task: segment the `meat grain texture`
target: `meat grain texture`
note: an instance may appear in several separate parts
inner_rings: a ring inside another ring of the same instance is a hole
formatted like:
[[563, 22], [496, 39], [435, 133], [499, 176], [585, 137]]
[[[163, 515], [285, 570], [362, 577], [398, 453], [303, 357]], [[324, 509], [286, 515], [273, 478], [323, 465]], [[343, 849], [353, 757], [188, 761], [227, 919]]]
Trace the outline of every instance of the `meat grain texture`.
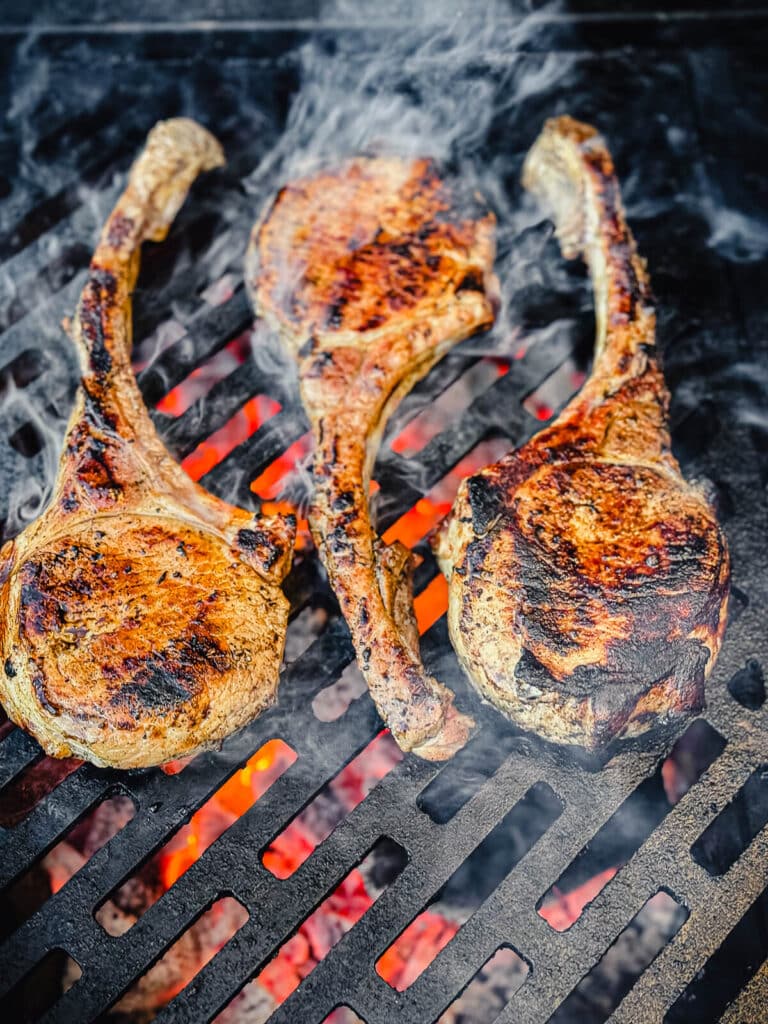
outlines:
[[670, 449], [667, 392], [657, 356], [654, 309], [647, 272], [626, 222], [611, 156], [597, 131], [566, 116], [548, 122], [526, 159], [523, 182], [551, 212], [565, 257], [584, 256], [594, 282], [597, 334], [593, 371], [582, 389], [553, 422], [522, 447], [462, 483], [453, 510], [436, 539], [436, 553], [449, 583], [449, 625], [452, 641], [467, 674], [479, 692], [517, 724], [556, 742], [597, 748], [618, 737], [631, 737], [702, 708], [705, 684], [723, 640], [729, 592], [729, 557], [726, 541], [704, 487], [686, 482]]
[[102, 766], [133, 768], [155, 765], [216, 743], [257, 715], [275, 699], [289, 606], [280, 585], [290, 565], [295, 525], [291, 518], [258, 519], [217, 499], [192, 482], [163, 448], [144, 406], [131, 367], [131, 294], [138, 272], [140, 243], [163, 240], [196, 175], [223, 163], [222, 151], [213, 136], [190, 120], [178, 119], [157, 124], [131, 171], [128, 185], [102, 231], [72, 328], [80, 356], [82, 377], [66, 435], [51, 503], [43, 515], [0, 551], [0, 699], [10, 719], [31, 732], [50, 755], [80, 757]]
[[496, 285], [492, 272], [494, 253], [494, 218], [478, 195], [445, 182], [431, 161], [390, 158], [352, 159], [341, 166], [292, 183], [282, 189], [252, 233], [245, 275], [256, 311], [272, 324], [298, 361], [301, 393], [315, 435], [315, 493], [309, 516], [313, 536], [350, 629], [361, 668], [379, 712], [400, 746], [433, 761], [448, 757], [465, 742], [473, 721], [456, 710], [451, 692], [428, 673], [421, 662], [412, 602], [411, 553], [399, 544], [384, 546], [372, 526], [368, 500], [371, 470], [388, 417], [405, 395], [453, 345], [493, 322]]

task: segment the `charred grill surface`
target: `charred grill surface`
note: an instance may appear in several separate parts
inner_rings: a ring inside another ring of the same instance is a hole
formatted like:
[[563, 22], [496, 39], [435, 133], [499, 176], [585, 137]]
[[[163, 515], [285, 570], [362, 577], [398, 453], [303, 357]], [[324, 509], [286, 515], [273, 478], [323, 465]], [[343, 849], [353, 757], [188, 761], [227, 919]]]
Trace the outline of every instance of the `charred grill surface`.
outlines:
[[685, 481], [671, 452], [667, 419], [669, 399], [655, 349], [655, 317], [646, 270], [625, 220], [611, 157], [600, 136], [590, 127], [563, 116], [549, 122], [527, 158], [523, 182], [551, 210], [564, 256], [583, 255], [592, 274], [596, 305], [597, 339], [593, 372], [583, 388], [553, 423], [519, 449], [464, 482], [437, 544], [437, 553], [449, 583], [449, 627], [463, 667], [479, 691], [516, 723], [557, 742], [598, 747], [619, 736], [629, 737], [702, 708], [705, 680], [719, 651], [725, 626], [729, 583], [729, 557], [725, 539], [704, 488]]
[[430, 160], [357, 159], [284, 188], [251, 238], [246, 275], [257, 312], [269, 319], [298, 358], [302, 397], [315, 435], [315, 492], [310, 518], [313, 535], [351, 631], [361, 667], [378, 710], [402, 748], [436, 761], [448, 757], [465, 742], [473, 721], [455, 710], [452, 693], [428, 674], [421, 663], [411, 599], [411, 558], [398, 544], [387, 549], [375, 536], [368, 505], [370, 472], [387, 418], [402, 398], [452, 346], [493, 321], [493, 217], [476, 195], [462, 196], [442, 180]]
[[195, 176], [224, 161], [217, 140], [193, 121], [178, 119], [156, 125], [131, 173], [129, 183], [103, 230], [75, 318], [72, 334], [81, 355], [82, 380], [67, 432], [52, 501], [44, 514], [2, 550], [2, 588], [0, 592], [0, 698], [10, 718], [33, 734], [50, 755], [77, 756], [101, 765], [126, 768], [154, 765], [216, 743], [254, 717], [274, 700], [289, 606], [279, 586], [291, 562], [293, 523], [284, 519], [260, 520], [215, 498], [193, 483], [164, 450], [143, 404], [131, 368], [131, 294], [138, 270], [141, 241], [163, 239]]

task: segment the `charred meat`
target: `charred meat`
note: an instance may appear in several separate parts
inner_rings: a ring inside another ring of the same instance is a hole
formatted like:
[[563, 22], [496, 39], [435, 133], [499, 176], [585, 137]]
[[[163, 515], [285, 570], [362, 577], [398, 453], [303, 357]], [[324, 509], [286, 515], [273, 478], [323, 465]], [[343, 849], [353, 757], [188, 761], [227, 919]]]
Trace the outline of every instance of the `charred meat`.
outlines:
[[380, 714], [401, 747], [433, 760], [445, 759], [464, 743], [473, 722], [455, 709], [452, 693], [428, 674], [421, 662], [411, 594], [411, 555], [398, 544], [386, 547], [372, 527], [368, 500], [370, 473], [387, 419], [402, 398], [454, 344], [493, 322], [494, 217], [474, 193], [463, 195], [443, 181], [430, 160], [358, 159], [284, 187], [254, 231], [245, 272], [256, 311], [275, 327], [298, 360], [302, 395], [315, 437], [315, 491], [310, 517], [312, 533], [351, 631], [359, 663]]
[[584, 256], [594, 284], [597, 332], [593, 370], [586, 384], [555, 421], [522, 447], [463, 482], [451, 515], [437, 537], [436, 552], [449, 583], [449, 623], [452, 640], [467, 674], [481, 694], [519, 725], [556, 742], [596, 748], [615, 738], [634, 735], [702, 708], [705, 678], [711, 670], [723, 639], [729, 589], [729, 557], [725, 539], [705, 490], [685, 480], [670, 449], [668, 395], [658, 361], [654, 309], [645, 266], [626, 223], [611, 156], [597, 131], [566, 116], [548, 122], [526, 159], [523, 182], [550, 210], [565, 257]]
[[158, 764], [218, 742], [261, 712], [275, 697], [289, 608], [280, 586], [291, 561], [294, 525], [289, 519], [262, 520], [218, 500], [191, 481], [163, 448], [141, 399], [131, 367], [131, 294], [138, 272], [140, 243], [164, 238], [196, 175], [223, 162], [221, 148], [210, 134], [192, 121], [180, 119], [157, 124], [131, 171], [129, 183], [102, 231], [72, 329], [80, 355], [82, 374], [50, 505], [43, 515], [0, 552], [0, 698], [11, 719], [32, 733], [50, 755], [80, 757], [102, 766], [133, 768]]

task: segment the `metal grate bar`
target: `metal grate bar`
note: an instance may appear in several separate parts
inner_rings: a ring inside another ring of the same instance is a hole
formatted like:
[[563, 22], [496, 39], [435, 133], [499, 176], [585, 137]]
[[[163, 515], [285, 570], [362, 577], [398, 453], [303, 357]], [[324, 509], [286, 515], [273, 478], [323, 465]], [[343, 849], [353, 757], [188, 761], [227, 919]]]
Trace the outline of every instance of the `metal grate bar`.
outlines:
[[149, 404], [154, 404], [164, 395], [188, 376], [200, 362], [214, 354], [251, 324], [253, 318], [244, 289], [241, 285], [230, 300], [217, 307], [204, 309], [188, 326], [186, 336], [160, 355], [147, 369], [138, 375], [138, 383], [145, 401]]
[[[61, 999], [47, 1019], [64, 1022], [70, 1020], [73, 1001], [88, 1018], [107, 1008], [136, 978], [138, 964], [150, 964], [176, 939], [201, 908], [201, 900], [230, 890], [243, 904], [261, 916], [259, 933], [266, 937], [269, 926], [269, 903], [276, 912], [275, 889], [283, 884], [242, 854], [246, 849], [251, 855], [271, 838], [278, 815], [294, 816], [307, 800], [307, 785], [322, 785], [337, 770], [336, 753], [347, 760], [376, 733], [377, 723], [375, 712], [367, 701], [350, 709], [350, 723], [356, 727], [336, 736], [332, 727], [325, 736], [314, 735], [318, 730], [301, 730], [310, 740], [305, 748], [292, 741], [290, 745], [299, 749], [299, 759], [252, 808], [226, 831], [226, 842], [216, 841], [120, 940], [124, 961], [113, 967], [108, 984]], [[258, 875], [261, 891], [258, 899], [248, 897], [254, 875]], [[77, 939], [70, 949], [76, 959], [88, 949]], [[303, 899], [315, 900], [314, 891], [304, 888]], [[332, 864], [333, 871], [343, 871], [338, 864]], [[281, 916], [283, 927], [287, 920]]]
[[768, 1005], [768, 960], [766, 960], [746, 986], [738, 997], [725, 1012], [721, 1019], [721, 1024], [743, 1024], [750, 1021], [758, 1021]]
[[33, 739], [20, 729], [14, 729], [0, 744], [0, 788], [4, 788], [36, 760], [41, 756], [41, 749]]
[[[330, 958], [319, 967], [295, 995], [284, 1007], [287, 1014], [292, 1006], [295, 1019], [300, 1019], [301, 999], [313, 1000], [311, 991], [304, 995], [307, 984], [317, 984], [332, 997], [340, 983], [364, 1018], [371, 1022], [401, 1019], [417, 1023], [425, 1012], [437, 1016], [453, 998], [445, 989], [444, 969], [450, 973], [459, 969], [468, 956], [474, 959], [477, 935], [485, 935], [481, 948], [487, 957], [501, 941], [510, 941], [518, 948], [509, 926], [517, 921], [525, 942], [520, 951], [524, 956], [532, 945], [531, 958], [542, 953], [541, 962], [547, 962], [546, 954], [558, 951], [537, 948], [536, 931], [546, 942], [552, 930], [533, 912], [525, 911], [554, 880], [562, 866], [578, 852], [586, 834], [592, 835], [611, 815], [636, 784], [636, 775], [617, 773], [614, 790], [603, 794], [586, 808], [580, 805], [578, 789], [584, 782], [549, 763], [546, 771], [527, 752], [513, 753], [479, 794], [445, 826], [439, 826], [426, 838], [433, 848], [452, 851], [462, 831], [474, 831], [478, 807], [498, 801], [500, 792], [506, 795], [511, 788], [517, 799], [542, 777], [565, 802], [565, 810], [540, 841], [525, 855], [452, 942], [405, 993], [397, 993], [369, 969], [356, 984], [349, 978], [349, 963], [356, 963], [363, 949], [351, 951], [339, 962]], [[366, 952], [369, 962], [377, 958], [411, 919], [402, 914], [393, 914], [394, 921], [368, 925], [376, 937], [376, 946]], [[407, 834], [391, 836], [405, 845], [417, 863], [424, 863], [428, 847], [416, 846]], [[423, 906], [439, 884], [409, 900], [410, 905]], [[495, 809], [494, 825], [516, 800]], [[312, 981], [315, 972], [335, 972], [324, 981]], [[452, 873], [440, 871], [441, 882]], [[573, 828], [576, 820], [581, 824], [578, 831]], [[371, 942], [370, 934], [361, 941]]]
[[[217, 382], [205, 396], [194, 403], [181, 416], [175, 417], [155, 412], [152, 417], [167, 447], [181, 460], [197, 447], [199, 443], [224, 425], [245, 403], [258, 394], [266, 394], [278, 400], [282, 406], [295, 401], [295, 394], [291, 386], [294, 369], [272, 346], [262, 346], [258, 353], [252, 353], [245, 363]], [[268, 360], [270, 364], [267, 369], [264, 365]]]
[[114, 786], [105, 775], [96, 776], [86, 770], [68, 776], [34, 807], [28, 816], [13, 829], [13, 843], [15, 847], [15, 857], [3, 859], [0, 869], [0, 886], [9, 885], [50, 849], [61, 836]]
[[458, 420], [438, 435], [413, 459], [405, 459], [390, 450], [381, 452], [374, 472], [382, 487], [378, 509], [379, 529], [384, 530], [421, 497], [424, 492], [433, 486], [477, 444], [492, 431], [505, 435], [517, 444], [533, 433], [540, 425], [521, 405], [522, 400], [559, 366], [571, 350], [563, 337], [546, 346], [533, 346], [522, 359], [515, 362], [513, 369], [476, 398]]
[[225, 497], [244, 508], [253, 508], [257, 500], [250, 488], [251, 482], [310, 428], [303, 410], [282, 410], [268, 420], [258, 431], [236, 448], [201, 479], [200, 483], [215, 494]]

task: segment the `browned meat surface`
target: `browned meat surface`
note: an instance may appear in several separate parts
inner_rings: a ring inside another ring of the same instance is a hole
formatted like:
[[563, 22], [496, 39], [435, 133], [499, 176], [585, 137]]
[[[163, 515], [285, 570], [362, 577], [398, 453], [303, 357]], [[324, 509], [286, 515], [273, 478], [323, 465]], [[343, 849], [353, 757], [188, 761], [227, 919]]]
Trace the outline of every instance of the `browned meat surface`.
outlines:
[[254, 717], [274, 700], [289, 608], [279, 585], [290, 564], [294, 525], [285, 519], [259, 520], [216, 499], [192, 482], [162, 447], [143, 404], [131, 368], [131, 293], [137, 276], [141, 241], [163, 239], [196, 174], [224, 162], [217, 140], [194, 122], [180, 119], [157, 124], [131, 173], [129, 183], [103, 230], [75, 318], [73, 335], [81, 356], [82, 378], [66, 437], [51, 503], [46, 512], [0, 552], [0, 699], [12, 720], [30, 731], [51, 755], [80, 757], [101, 765], [124, 768], [154, 765], [216, 743]]
[[360, 665], [378, 709], [400, 746], [431, 759], [446, 758], [465, 742], [472, 721], [455, 710], [452, 693], [424, 671], [412, 607], [410, 554], [398, 545], [387, 548], [375, 537], [368, 506], [370, 474], [386, 421], [400, 400], [451, 346], [492, 322], [494, 219], [476, 195], [461, 197], [441, 179], [431, 161], [384, 158], [355, 160], [284, 187], [252, 235], [246, 274], [256, 310], [275, 326], [298, 359], [302, 396], [315, 433], [315, 495], [310, 514], [312, 533], [351, 630]]
[[730, 565], [726, 541], [703, 489], [685, 481], [669, 448], [668, 399], [655, 345], [655, 316], [646, 269], [626, 224], [611, 156], [593, 128], [564, 117], [548, 122], [525, 162], [524, 182], [552, 212], [563, 252], [568, 258], [583, 254], [594, 281], [597, 335], [593, 372], [583, 388], [554, 422], [518, 450], [465, 481], [435, 547], [449, 583], [449, 622], [452, 639], [464, 668], [479, 692], [519, 725], [555, 741], [594, 748], [618, 736], [632, 736], [702, 707], [705, 681], [720, 648], [726, 619]]

